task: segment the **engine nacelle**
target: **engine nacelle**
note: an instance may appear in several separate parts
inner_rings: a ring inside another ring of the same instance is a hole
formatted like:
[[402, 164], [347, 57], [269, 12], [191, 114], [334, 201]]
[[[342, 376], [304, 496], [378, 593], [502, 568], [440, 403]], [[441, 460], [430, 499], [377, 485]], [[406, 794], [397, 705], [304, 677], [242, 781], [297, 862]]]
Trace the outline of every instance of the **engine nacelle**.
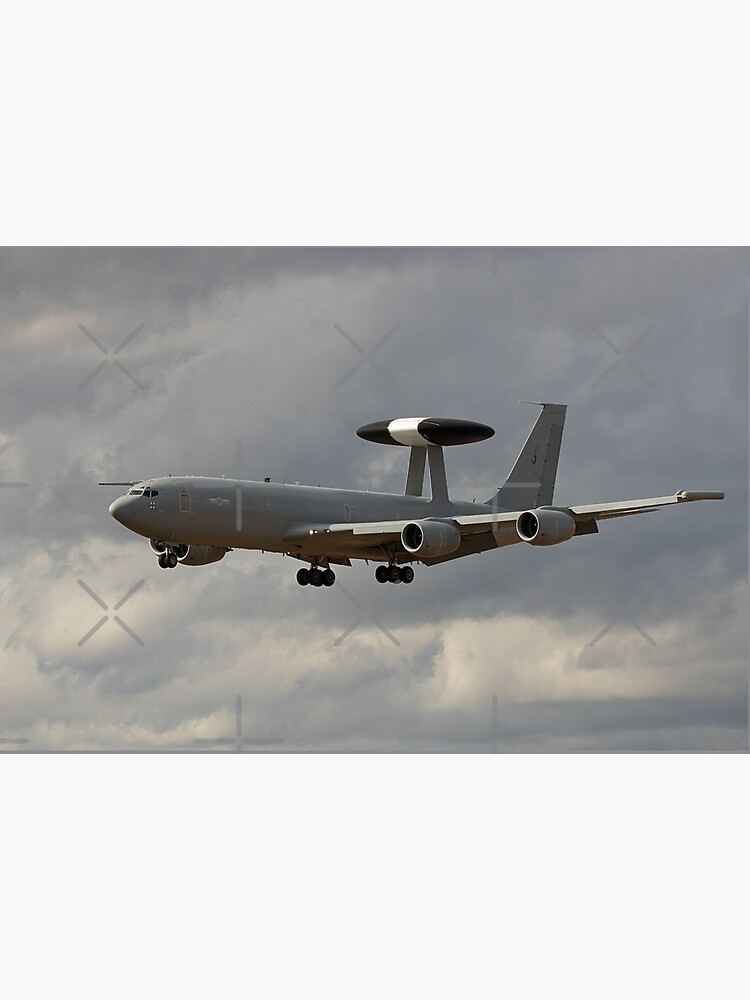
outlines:
[[204, 565], [216, 562], [222, 559], [225, 555], [227, 550], [221, 547], [201, 545], [192, 545], [188, 546], [182, 545], [175, 548], [178, 560], [182, 565], [191, 565], [195, 566]]
[[576, 528], [575, 519], [565, 512], [540, 508], [522, 513], [518, 518], [516, 524], [517, 533], [521, 539], [531, 545], [542, 546], [557, 544], [570, 539], [575, 534]]
[[436, 557], [452, 553], [460, 546], [461, 538], [459, 530], [452, 524], [441, 521], [424, 520], [409, 523], [403, 529], [401, 535], [401, 543], [408, 552], [421, 557]]

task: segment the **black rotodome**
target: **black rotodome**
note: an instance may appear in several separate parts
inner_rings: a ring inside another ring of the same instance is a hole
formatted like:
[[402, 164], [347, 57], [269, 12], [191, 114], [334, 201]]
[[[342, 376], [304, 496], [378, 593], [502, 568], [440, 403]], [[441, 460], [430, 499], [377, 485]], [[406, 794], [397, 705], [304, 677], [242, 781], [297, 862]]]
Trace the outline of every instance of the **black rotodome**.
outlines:
[[[417, 426], [417, 431], [420, 437], [424, 438], [426, 443], [443, 446], [461, 445], [485, 440], [493, 436], [495, 432], [493, 428], [481, 423], [453, 418], [438, 418], [430, 417], [422, 419]], [[393, 438], [388, 430], [394, 420], [381, 420], [363, 426], [357, 429], [357, 436], [376, 443], [398, 445], [402, 443]]]

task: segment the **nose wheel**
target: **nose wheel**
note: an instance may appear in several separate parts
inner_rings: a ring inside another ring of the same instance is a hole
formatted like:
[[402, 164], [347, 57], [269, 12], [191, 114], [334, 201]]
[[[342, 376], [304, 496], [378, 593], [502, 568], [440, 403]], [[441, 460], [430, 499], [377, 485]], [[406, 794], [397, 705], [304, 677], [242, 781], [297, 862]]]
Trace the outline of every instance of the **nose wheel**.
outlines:
[[382, 583], [411, 583], [414, 579], [414, 569], [410, 566], [404, 566], [400, 567], [394, 564], [387, 566], [381, 565], [376, 568], [375, 575], [377, 582]]

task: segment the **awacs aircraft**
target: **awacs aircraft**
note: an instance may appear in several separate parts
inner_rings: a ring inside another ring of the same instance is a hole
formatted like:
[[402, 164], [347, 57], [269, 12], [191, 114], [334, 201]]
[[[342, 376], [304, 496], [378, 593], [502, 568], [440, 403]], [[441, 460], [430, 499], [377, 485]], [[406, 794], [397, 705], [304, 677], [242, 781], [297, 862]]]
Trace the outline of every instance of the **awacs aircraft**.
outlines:
[[[100, 485], [127, 485], [132, 488], [108, 508], [114, 519], [147, 539], [162, 568], [204, 565], [218, 561], [237, 547], [281, 553], [310, 564], [296, 573], [299, 585], [332, 586], [336, 580], [332, 566], [350, 566], [353, 559], [378, 562], [375, 576], [379, 583], [412, 583], [414, 562], [431, 565], [521, 542], [536, 546], [557, 545], [579, 535], [597, 534], [599, 521], [643, 513], [672, 504], [724, 498], [723, 492], [679, 492], [672, 496], [569, 506], [553, 506], [554, 487], [567, 406], [541, 402], [542, 411], [504, 485], [483, 503], [455, 502], [448, 498], [443, 447], [482, 441], [495, 434], [491, 427], [471, 421], [431, 417], [384, 420], [360, 427], [356, 434], [368, 441], [411, 448], [404, 495], [203, 477], [168, 477], [129, 483], [108, 483]], [[429, 465], [431, 496], [423, 496], [425, 465]]]

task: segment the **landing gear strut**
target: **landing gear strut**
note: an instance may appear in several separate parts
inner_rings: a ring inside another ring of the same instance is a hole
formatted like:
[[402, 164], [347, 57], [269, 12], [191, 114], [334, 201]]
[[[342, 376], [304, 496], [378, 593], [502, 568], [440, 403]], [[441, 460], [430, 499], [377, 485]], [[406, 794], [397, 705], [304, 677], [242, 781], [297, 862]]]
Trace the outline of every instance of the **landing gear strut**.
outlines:
[[375, 575], [377, 582], [382, 583], [411, 583], [414, 579], [414, 569], [410, 566], [398, 567], [395, 563], [388, 566], [380, 565], [376, 568]]

